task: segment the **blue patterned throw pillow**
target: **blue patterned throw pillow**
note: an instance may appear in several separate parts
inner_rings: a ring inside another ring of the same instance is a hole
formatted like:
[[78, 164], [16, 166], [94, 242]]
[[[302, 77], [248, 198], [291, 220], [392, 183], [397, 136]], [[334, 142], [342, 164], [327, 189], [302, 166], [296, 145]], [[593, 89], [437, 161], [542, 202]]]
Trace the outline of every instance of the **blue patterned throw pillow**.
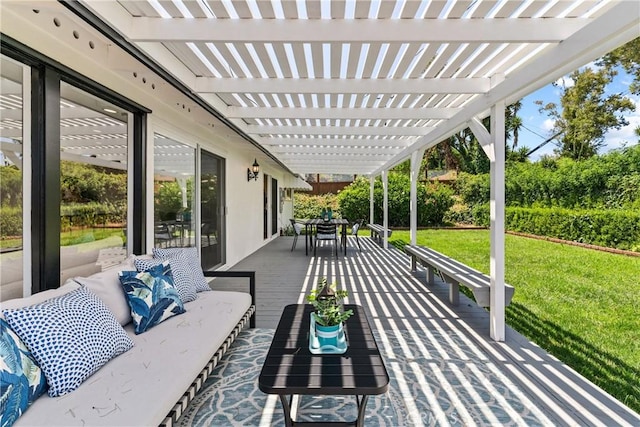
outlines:
[[76, 389], [86, 379], [112, 358], [127, 351], [133, 346], [133, 342], [113, 315], [99, 298], [87, 289], [83, 287], [64, 295], [34, 305], [16, 309], [5, 310], [3, 313], [8, 323], [30, 350], [45, 375], [49, 388], [48, 395], [54, 397], [66, 394]]
[[144, 271], [168, 261], [170, 266], [175, 286], [179, 296], [183, 303], [194, 301], [197, 297], [195, 282], [185, 255], [181, 253], [178, 253], [173, 256], [166, 258], [166, 260], [156, 259], [151, 259], [135, 258], [134, 263], [136, 268], [139, 272]]
[[0, 318], [0, 412], [0, 426], [5, 427], [11, 426], [33, 401], [46, 391], [46, 379], [42, 371], [25, 345], [5, 321]]
[[142, 333], [171, 317], [185, 312], [184, 306], [179, 296], [174, 284], [169, 263], [165, 262], [144, 272], [130, 271], [120, 271], [119, 277], [128, 299], [136, 334]]
[[178, 254], [182, 254], [188, 264], [190, 274], [196, 289], [196, 292], [211, 291], [211, 289], [206, 278], [203, 273], [197, 248], [193, 247], [179, 248], [156, 248], [152, 248], [153, 257], [162, 260], [168, 259]]

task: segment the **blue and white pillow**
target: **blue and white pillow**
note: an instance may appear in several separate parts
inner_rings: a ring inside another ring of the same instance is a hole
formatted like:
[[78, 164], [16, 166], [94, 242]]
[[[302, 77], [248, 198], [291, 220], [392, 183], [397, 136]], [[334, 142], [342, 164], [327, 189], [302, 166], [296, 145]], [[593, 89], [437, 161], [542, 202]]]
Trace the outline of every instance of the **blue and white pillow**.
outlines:
[[190, 270], [197, 292], [209, 291], [213, 290], [209, 286], [208, 282], [203, 273], [197, 248], [193, 247], [179, 248], [156, 248], [152, 248], [153, 257], [162, 260], [169, 258], [179, 253], [183, 254], [188, 263]]
[[113, 315], [99, 298], [84, 286], [65, 295], [48, 300], [38, 304], [17, 309], [5, 310], [3, 313], [7, 322], [31, 351], [45, 375], [49, 388], [48, 394], [52, 397], [64, 395], [76, 389], [85, 380], [111, 359], [133, 347], [133, 342]]
[[195, 282], [189, 263], [184, 254], [179, 252], [174, 255], [163, 260], [159, 259], [149, 259], [135, 258], [134, 263], [136, 268], [139, 272], [146, 271], [153, 267], [160, 265], [164, 262], [168, 261], [170, 266], [175, 286], [182, 302], [185, 303], [195, 300], [197, 297]]
[[10, 327], [5, 320], [0, 318], [0, 388], [1, 392], [0, 399], [0, 426], [9, 427], [25, 412], [31, 403], [46, 391], [46, 379], [42, 371], [25, 345]]
[[136, 335], [142, 333], [171, 317], [185, 312], [184, 306], [174, 285], [169, 262], [165, 262], [144, 272], [130, 271], [120, 271], [119, 277], [131, 308], [131, 313]]

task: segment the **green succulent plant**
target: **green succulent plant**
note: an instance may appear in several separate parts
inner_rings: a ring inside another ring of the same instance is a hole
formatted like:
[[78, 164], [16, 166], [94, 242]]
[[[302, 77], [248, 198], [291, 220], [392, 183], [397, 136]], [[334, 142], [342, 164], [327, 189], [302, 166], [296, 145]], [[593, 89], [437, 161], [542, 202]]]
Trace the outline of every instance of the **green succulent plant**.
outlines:
[[312, 290], [306, 299], [314, 307], [315, 311], [313, 315], [315, 322], [323, 326], [333, 326], [338, 325], [345, 321], [353, 314], [353, 310], [344, 310], [341, 301], [348, 296], [348, 291], [342, 289], [338, 290], [335, 282], [329, 286], [325, 277], [319, 279], [317, 288]]

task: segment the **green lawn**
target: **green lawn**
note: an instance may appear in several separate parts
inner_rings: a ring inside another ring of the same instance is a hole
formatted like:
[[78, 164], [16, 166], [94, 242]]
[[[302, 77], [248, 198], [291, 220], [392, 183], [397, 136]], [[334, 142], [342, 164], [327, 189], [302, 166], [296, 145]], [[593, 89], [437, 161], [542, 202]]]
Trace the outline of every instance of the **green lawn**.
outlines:
[[[640, 412], [640, 258], [602, 252], [578, 247], [506, 235], [506, 281], [516, 288], [513, 300], [506, 313], [507, 323], [633, 409]], [[490, 253], [489, 232], [485, 230], [420, 230], [417, 237], [417, 243], [434, 249], [488, 274]], [[400, 248], [410, 241], [409, 231], [394, 231], [390, 242]]]

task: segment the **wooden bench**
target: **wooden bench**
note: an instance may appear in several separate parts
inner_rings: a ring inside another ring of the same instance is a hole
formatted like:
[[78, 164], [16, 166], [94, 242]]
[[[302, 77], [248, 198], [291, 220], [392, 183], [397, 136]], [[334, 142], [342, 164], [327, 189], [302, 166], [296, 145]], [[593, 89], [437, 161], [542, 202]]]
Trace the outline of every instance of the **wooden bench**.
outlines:
[[[429, 285], [434, 285], [434, 273], [437, 269], [443, 280], [451, 285], [449, 291], [449, 299], [452, 305], [459, 305], [459, 284], [463, 285], [471, 290], [478, 305], [484, 307], [490, 307], [490, 277], [434, 250], [426, 247], [414, 245], [406, 245], [404, 248], [405, 252], [411, 256], [411, 272], [416, 271], [416, 264], [418, 259], [422, 265], [426, 267], [427, 281]], [[514, 290], [513, 286], [505, 284], [505, 305], [509, 305], [513, 296]]]
[[383, 236], [386, 232], [386, 236], [389, 237], [392, 235], [392, 230], [384, 228], [383, 226], [376, 224], [367, 224], [367, 227], [370, 229], [371, 233], [371, 238], [376, 241], [380, 244], [382, 244]]

